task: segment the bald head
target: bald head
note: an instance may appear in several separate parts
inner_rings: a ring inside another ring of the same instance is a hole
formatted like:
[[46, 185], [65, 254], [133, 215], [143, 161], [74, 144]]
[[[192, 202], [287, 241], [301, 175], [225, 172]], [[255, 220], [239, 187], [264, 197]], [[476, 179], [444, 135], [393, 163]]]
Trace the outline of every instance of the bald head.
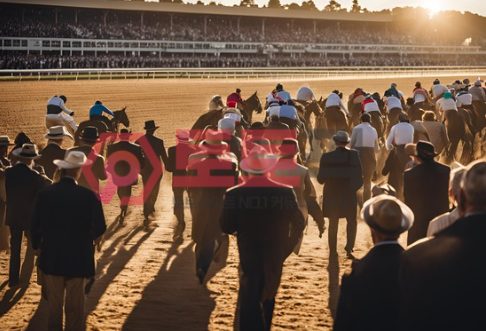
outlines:
[[468, 166], [463, 178], [462, 185], [462, 190], [464, 193], [465, 203], [469, 210], [470, 211], [486, 208], [486, 161], [477, 161], [472, 163]]

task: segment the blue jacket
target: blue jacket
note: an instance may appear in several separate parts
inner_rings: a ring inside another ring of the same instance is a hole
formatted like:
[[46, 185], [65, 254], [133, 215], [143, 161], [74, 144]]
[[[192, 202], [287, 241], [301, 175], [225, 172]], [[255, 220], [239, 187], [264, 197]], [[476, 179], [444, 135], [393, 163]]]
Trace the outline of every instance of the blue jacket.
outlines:
[[102, 116], [103, 112], [104, 112], [112, 116], [114, 116], [113, 112], [100, 103], [96, 103], [95, 105], [90, 108], [89, 115], [90, 117], [94, 115]]

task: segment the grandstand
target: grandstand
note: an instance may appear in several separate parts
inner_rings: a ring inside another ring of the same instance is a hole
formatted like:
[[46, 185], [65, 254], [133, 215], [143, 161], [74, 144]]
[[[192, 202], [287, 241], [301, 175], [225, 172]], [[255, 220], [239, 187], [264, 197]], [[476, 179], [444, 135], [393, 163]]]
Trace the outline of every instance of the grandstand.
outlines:
[[[134, 1], [78, 0], [21, 0], [0, 2], [0, 69], [20, 69], [160, 67], [230, 67], [303, 66], [308, 67], [347, 66], [480, 65], [486, 52], [483, 47], [484, 40], [479, 37], [471, 38], [470, 32], [441, 29], [426, 29], [423, 24], [413, 26], [389, 14], [305, 11], [278, 9], [193, 5], [169, 3], [149, 3]], [[465, 44], [464, 40], [473, 40]]]

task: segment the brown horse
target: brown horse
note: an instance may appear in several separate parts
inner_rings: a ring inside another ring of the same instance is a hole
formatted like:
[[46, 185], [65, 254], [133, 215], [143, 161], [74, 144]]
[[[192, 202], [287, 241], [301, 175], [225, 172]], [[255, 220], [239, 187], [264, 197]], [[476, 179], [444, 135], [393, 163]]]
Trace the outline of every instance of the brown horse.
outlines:
[[455, 155], [460, 141], [463, 141], [465, 145], [464, 148], [466, 150], [470, 148], [472, 154], [472, 148], [474, 141], [474, 137], [470, 131], [468, 125], [466, 124], [467, 118], [464, 113], [454, 110], [447, 110], [444, 112], [445, 124], [450, 143], [446, 150], [446, 162], [450, 163], [455, 160]]
[[261, 114], [263, 110], [260, 100], [257, 94], [256, 90], [250, 97], [242, 102], [238, 103], [238, 107], [247, 123], [250, 124], [252, 123], [252, 119], [253, 113], [256, 110], [257, 114]]
[[314, 129], [310, 118], [313, 113], [315, 117], [315, 121], [322, 113], [322, 109], [320, 105], [323, 101], [321, 96], [319, 101], [315, 100], [311, 102], [307, 102], [295, 101], [304, 105], [304, 121], [303, 122], [305, 125], [311, 150], [311, 151], [315, 150], [313, 148], [314, 133], [313, 131]]
[[114, 116], [111, 120], [104, 116], [103, 115], [102, 120], [91, 120], [84, 121], [79, 124], [74, 136], [75, 142], [75, 146], [79, 146], [80, 140], [80, 135], [86, 127], [91, 126], [95, 126], [98, 130], [99, 134], [110, 132], [115, 133], [119, 132], [119, 124], [123, 124], [126, 128], [130, 126], [130, 121], [126, 112], [126, 107], [122, 108], [124, 109], [114, 111]]

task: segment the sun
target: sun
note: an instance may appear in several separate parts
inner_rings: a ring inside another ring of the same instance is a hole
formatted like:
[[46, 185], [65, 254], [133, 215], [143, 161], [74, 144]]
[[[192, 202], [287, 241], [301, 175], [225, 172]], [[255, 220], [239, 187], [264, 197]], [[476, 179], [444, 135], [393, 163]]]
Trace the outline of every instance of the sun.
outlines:
[[425, 0], [422, 6], [429, 11], [429, 14], [428, 14], [431, 19], [440, 11], [441, 11], [441, 1], [439, 0]]

